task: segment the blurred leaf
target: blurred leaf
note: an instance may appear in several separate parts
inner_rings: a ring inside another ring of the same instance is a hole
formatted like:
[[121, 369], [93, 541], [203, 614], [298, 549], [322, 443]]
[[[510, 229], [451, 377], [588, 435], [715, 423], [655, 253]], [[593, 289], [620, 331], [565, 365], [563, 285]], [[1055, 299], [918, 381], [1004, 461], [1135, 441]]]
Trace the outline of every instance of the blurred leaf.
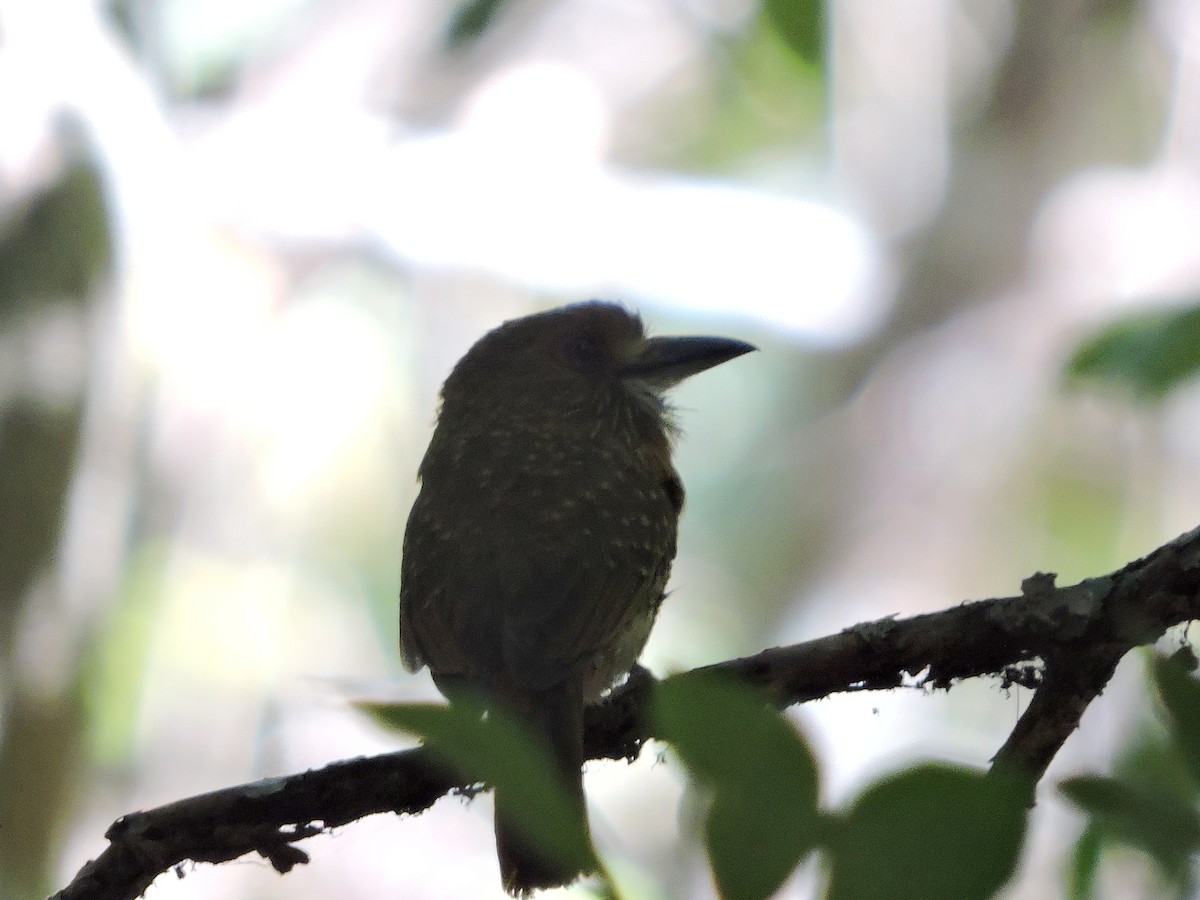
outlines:
[[764, 0], [763, 10], [773, 28], [786, 45], [805, 62], [819, 68], [824, 68], [826, 41], [825, 0]]
[[487, 783], [506, 794], [505, 802], [529, 840], [545, 850], [559, 855], [564, 863], [582, 870], [596, 868], [595, 858], [585, 823], [579, 818], [566, 785], [560, 783], [551, 751], [513, 720], [490, 711], [485, 719], [483, 706], [458, 698], [453, 705], [427, 704], [357, 704], [359, 708], [387, 727], [421, 737], [427, 745], [469, 779]]
[[[1168, 716], [1175, 746], [1188, 768], [1195, 786], [1200, 787], [1200, 682], [1190, 674], [1190, 670], [1176, 657], [1167, 658], [1156, 655], [1152, 663], [1152, 672], [1159, 696]], [[1196, 662], [1192, 656], [1191, 663]]]
[[1068, 888], [1068, 900], [1089, 900], [1095, 895], [1098, 869], [1103, 844], [1098, 829], [1090, 823], [1084, 829], [1072, 854]]
[[1123, 779], [1095, 776], [1081, 776], [1060, 783], [1060, 790], [1070, 800], [1089, 814], [1095, 824], [1112, 838], [1149, 853], [1167, 876], [1180, 885], [1187, 882], [1190, 856], [1200, 848], [1200, 820], [1194, 807], [1178, 797], [1148, 790], [1141, 785]]
[[0, 223], [0, 315], [21, 308], [43, 304], [48, 299], [85, 299], [99, 278], [110, 269], [111, 249], [106, 206], [98, 170], [90, 162], [82, 161], [68, 166], [58, 179], [34, 198], [11, 220]]
[[665, 162], [689, 170], [699, 169], [722, 172], [736, 170], [747, 162], [780, 153], [788, 158], [822, 158], [827, 151], [828, 88], [824, 70], [808, 64], [790, 47], [765, 14], [729, 43], [714, 74], [711, 99], [694, 111], [701, 114], [678, 126], [688, 137], [676, 146], [677, 156]]
[[1183, 308], [1141, 313], [1110, 324], [1082, 343], [1067, 365], [1067, 374], [1074, 382], [1092, 382], [1115, 385], [1130, 390], [1138, 399], [1152, 401], [1160, 399], [1181, 383], [1200, 372], [1200, 305]]
[[444, 39], [447, 50], [461, 50], [473, 44], [483, 37], [507, 0], [462, 0], [452, 13], [447, 24]]
[[1019, 779], [1004, 778], [938, 764], [928, 764], [905, 771], [871, 785], [858, 799], [831, 835], [829, 847], [832, 860], [829, 896], [833, 900], [967, 900], [991, 897], [1009, 878], [1017, 862], [1024, 836], [1029, 786]]
[[729, 900], [751, 900], [772, 895], [815, 844], [821, 820], [816, 807], [818, 783], [816, 763], [811, 751], [793, 727], [775, 710], [744, 686], [703, 673], [690, 673], [666, 679], [656, 689], [652, 713], [657, 735], [671, 743], [694, 779], [713, 794], [706, 824], [706, 843], [720, 895]]
[[1106, 845], [1115, 844], [1147, 852], [1175, 896], [1191, 896], [1194, 879], [1190, 860], [1200, 847], [1200, 815], [1194, 807], [1200, 786], [1196, 773], [1198, 713], [1200, 709], [1200, 683], [1187, 673], [1196, 665], [1192, 651], [1185, 649], [1168, 659], [1149, 653], [1148, 676], [1154, 680], [1160, 699], [1158, 719], [1149, 718], [1131, 731], [1133, 736], [1114, 765], [1114, 776], [1075, 779], [1061, 786], [1064, 793], [1089, 813], [1089, 823], [1079, 840], [1074, 853], [1072, 897], [1085, 898], [1094, 894], [1095, 868]]
[[[1192, 778], [1187, 763], [1177, 747], [1158, 704], [1154, 704], [1159, 715], [1146, 717], [1132, 729], [1132, 736], [1113, 765], [1113, 775], [1121, 780], [1139, 786], [1148, 793], [1159, 793], [1175, 798], [1196, 796], [1197, 787]], [[1147, 673], [1148, 680], [1152, 674], [1149, 669]]]

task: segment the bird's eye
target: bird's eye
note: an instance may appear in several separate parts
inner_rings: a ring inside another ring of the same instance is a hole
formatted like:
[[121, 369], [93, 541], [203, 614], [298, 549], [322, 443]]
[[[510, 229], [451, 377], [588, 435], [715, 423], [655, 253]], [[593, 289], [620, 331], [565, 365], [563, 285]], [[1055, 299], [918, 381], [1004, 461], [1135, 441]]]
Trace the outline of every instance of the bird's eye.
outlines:
[[565, 343], [563, 350], [565, 360], [570, 367], [582, 372], [594, 372], [601, 368], [605, 357], [605, 346], [599, 335], [591, 332], [586, 332], [581, 334], [572, 335]]

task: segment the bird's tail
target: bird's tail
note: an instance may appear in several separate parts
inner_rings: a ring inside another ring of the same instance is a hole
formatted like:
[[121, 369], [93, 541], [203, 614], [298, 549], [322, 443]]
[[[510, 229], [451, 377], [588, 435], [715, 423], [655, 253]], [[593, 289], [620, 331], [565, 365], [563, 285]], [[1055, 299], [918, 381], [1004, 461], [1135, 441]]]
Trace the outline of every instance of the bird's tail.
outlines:
[[513, 896], [527, 896], [533, 891], [566, 885], [596, 869], [596, 862], [590, 839], [581, 769], [583, 758], [583, 703], [580, 687], [569, 682], [538, 692], [520, 690], [506, 691], [501, 699], [508, 713], [529, 730], [531, 736], [549, 750], [554, 765], [544, 784], [536, 786], [533, 796], [549, 797], [550, 792], [567, 800], [568, 827], [552, 829], [548, 842], [546, 828], [530, 828], [527, 820], [535, 804], [515, 802], [510, 794], [499, 788], [495, 794], [495, 828], [497, 855], [504, 888]]

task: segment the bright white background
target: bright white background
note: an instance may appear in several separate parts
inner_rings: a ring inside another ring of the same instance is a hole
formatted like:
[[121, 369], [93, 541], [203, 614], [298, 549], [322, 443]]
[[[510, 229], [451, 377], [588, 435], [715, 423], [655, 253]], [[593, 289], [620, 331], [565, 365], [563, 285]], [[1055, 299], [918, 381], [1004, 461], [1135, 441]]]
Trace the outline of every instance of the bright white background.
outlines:
[[[752, 0], [513, 0], [479, 44], [451, 53], [442, 44], [448, 6], [431, 1], [149, 0], [119, 4], [125, 31], [108, 8], [79, 0], [0, 0], [0, 200], [12, 208], [55, 174], [66, 146], [92, 146], [111, 202], [118, 263], [109, 291], [86, 322], [55, 314], [20, 323], [0, 377], [0, 398], [27, 388], [48, 397], [82, 384], [88, 401], [84, 442], [54, 580], [60, 598], [20, 625], [11, 684], [55, 685], [76, 662], [73, 639], [85, 632], [90, 655], [88, 760], [64, 823], [56, 880], [65, 885], [118, 814], [222, 786], [401, 746], [350, 710], [351, 699], [435, 697], [427, 677], [402, 674], [395, 645], [400, 537], [443, 376], [477, 336], [510, 316], [596, 295], [637, 305], [653, 330], [723, 333], [758, 343], [764, 352], [699, 377], [676, 394], [685, 431], [677, 457], [690, 497], [671, 594], [645, 659], [659, 673], [819, 635], [879, 616], [934, 610], [970, 598], [1016, 593], [1022, 578], [1041, 568], [1071, 580], [1109, 570], [1197, 524], [1200, 395], [1184, 390], [1156, 411], [1063, 387], [1062, 364], [1087, 331], [1132, 305], [1195, 295], [1200, 279], [1200, 12], [1187, 0], [1155, 0], [1109, 22], [1085, 4], [1061, 17], [1002, 0], [845, 0], [832, 11], [826, 70], [804, 66], [762, 24]], [[313, 861], [281, 879], [259, 860], [161, 877], [150, 898], [498, 896], [487, 797], [468, 804], [448, 798], [417, 820], [376, 817], [306, 843]], [[817, 702], [794, 716], [819, 753], [827, 802], [837, 805], [869, 778], [918, 758], [986, 765], [1023, 708], [1023, 694], [983, 682], [938, 695], [906, 691]], [[712, 893], [675, 767], [647, 752], [636, 765], [594, 765], [587, 774], [597, 840], [633, 897], [706, 897]], [[1135, 665], [1126, 667], [1054, 764], [1015, 898], [1056, 897], [1078, 819], [1054, 799], [1054, 778], [1108, 765], [1144, 701]], [[1053, 66], [1044, 95], [996, 97], [1031, 9], [1061, 51], [1020, 64]], [[1144, 889], [1145, 870], [1126, 859], [1105, 874], [1113, 897]], [[86, 327], [99, 352], [81, 359], [70, 336]], [[810, 897], [816, 882], [808, 870], [783, 895]]]

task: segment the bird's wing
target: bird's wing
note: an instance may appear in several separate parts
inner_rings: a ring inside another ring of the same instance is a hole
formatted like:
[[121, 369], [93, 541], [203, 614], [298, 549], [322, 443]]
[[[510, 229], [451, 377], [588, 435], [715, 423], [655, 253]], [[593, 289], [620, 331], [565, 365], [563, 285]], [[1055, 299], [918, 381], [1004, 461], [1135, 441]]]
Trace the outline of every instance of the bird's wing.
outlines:
[[411, 510], [405, 533], [401, 570], [400, 603], [400, 638], [402, 663], [410, 671], [417, 671], [427, 663], [434, 674], [474, 675], [483, 663], [478, 656], [486, 651], [486, 646], [472, 653], [473, 644], [465, 632], [470, 629], [474, 603], [465, 605], [459, 600], [464, 572], [462, 561], [458, 558], [461, 542], [455, 540], [449, 524], [438, 520], [426, 494], [423, 490]]
[[[558, 560], [539, 559], [506, 602], [502, 630], [502, 658], [506, 671], [525, 687], [538, 691], [586, 670], [597, 657], [610, 653], [637, 617], [652, 617], [660, 603], [674, 553], [674, 531], [668, 541], [653, 546], [632, 542], [612, 550], [574, 556]], [[626, 668], [636, 660], [628, 658]]]

